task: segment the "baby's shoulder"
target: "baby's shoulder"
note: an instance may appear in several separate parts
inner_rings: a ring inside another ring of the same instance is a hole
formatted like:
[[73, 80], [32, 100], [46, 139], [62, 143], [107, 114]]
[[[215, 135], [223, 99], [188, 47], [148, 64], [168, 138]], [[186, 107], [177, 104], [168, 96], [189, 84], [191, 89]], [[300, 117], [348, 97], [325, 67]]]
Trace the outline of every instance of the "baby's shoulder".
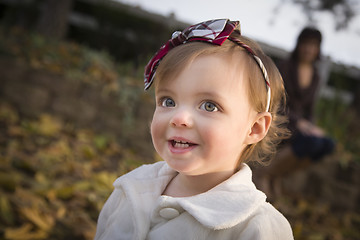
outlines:
[[249, 225], [252, 229], [252, 231], [258, 232], [262, 235], [268, 239], [293, 239], [292, 230], [290, 224], [283, 214], [281, 213], [274, 207], [269, 203], [265, 202], [256, 212], [249, 220]]

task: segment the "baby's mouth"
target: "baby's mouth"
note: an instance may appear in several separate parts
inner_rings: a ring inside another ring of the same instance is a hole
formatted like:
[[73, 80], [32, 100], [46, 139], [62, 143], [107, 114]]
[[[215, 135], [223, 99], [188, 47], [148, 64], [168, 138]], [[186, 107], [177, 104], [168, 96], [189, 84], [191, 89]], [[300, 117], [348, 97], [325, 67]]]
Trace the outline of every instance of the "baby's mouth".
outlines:
[[196, 144], [184, 141], [182, 141], [170, 140], [171, 145], [175, 148], [188, 148], [192, 146], [195, 146]]

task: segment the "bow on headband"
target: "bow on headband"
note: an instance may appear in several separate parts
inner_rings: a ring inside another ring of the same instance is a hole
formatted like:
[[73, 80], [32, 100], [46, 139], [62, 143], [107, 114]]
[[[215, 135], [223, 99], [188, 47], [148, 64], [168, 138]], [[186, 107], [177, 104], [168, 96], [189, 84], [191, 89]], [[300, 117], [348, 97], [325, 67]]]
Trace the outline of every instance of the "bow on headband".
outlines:
[[190, 26], [182, 32], [177, 31], [173, 35], [171, 39], [167, 41], [167, 43], [163, 45], [146, 66], [145, 71], [144, 78], [145, 90], [149, 89], [154, 79], [156, 70], [159, 64], [162, 59], [169, 51], [177, 46], [181, 45], [188, 42], [198, 41], [203, 42], [207, 42], [212, 44], [221, 46], [226, 39], [228, 39], [242, 47], [251, 55], [259, 66], [263, 74], [265, 80], [267, 91], [267, 100], [266, 111], [270, 110], [269, 109], [271, 92], [270, 94], [270, 84], [267, 72], [265, 67], [261, 60], [253, 51], [250, 47], [242, 42], [238, 39], [229, 37], [234, 30], [238, 30], [240, 33], [240, 25], [239, 21], [231, 21], [227, 19], [218, 19], [216, 20], [211, 20], [194, 25]]

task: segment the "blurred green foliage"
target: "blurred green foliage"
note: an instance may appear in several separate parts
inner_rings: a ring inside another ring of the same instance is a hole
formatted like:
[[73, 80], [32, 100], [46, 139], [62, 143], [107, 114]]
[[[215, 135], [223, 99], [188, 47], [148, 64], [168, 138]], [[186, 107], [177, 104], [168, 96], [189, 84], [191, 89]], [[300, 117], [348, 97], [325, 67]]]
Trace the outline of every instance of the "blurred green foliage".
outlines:
[[[110, 52], [112, 56], [118, 60], [125, 61], [131, 60], [138, 65], [142, 61], [150, 54], [157, 50], [171, 35], [175, 30], [183, 29], [183, 26], [172, 18], [149, 13], [146, 11], [122, 3], [118, 1], [96, 1], [72, 0], [72, 14], [69, 18], [66, 37], [67, 39], [98, 50]], [[5, 1], [3, 4], [0, 0], [0, 19], [3, 26], [21, 26], [25, 29], [32, 31], [39, 29], [39, 20], [44, 13], [44, 0], [37, 0], [35, 1], [16, 1], [12, 3]]]
[[11, 239], [92, 239], [95, 233], [97, 216], [103, 204], [113, 189], [112, 183], [119, 176], [142, 164], [143, 160], [128, 150], [121, 147], [114, 138], [96, 133], [89, 129], [76, 129], [70, 124], [65, 124], [59, 119], [47, 114], [40, 115], [37, 119], [30, 119], [23, 117], [10, 105], [5, 102], [0, 102], [0, 230], [0, 238]]
[[329, 136], [335, 139], [337, 146], [336, 150], [337, 150], [336, 154], [340, 163], [346, 166], [349, 162], [354, 161], [360, 164], [360, 130], [357, 126], [357, 120], [360, 114], [350, 105], [345, 103], [340, 97], [339, 92], [338, 92], [333, 99], [324, 98], [320, 98], [317, 104], [315, 113], [319, 126], [326, 130]]
[[[35, 118], [24, 117], [11, 105], [5, 101], [0, 100], [0, 238], [11, 239], [93, 239], [96, 227], [96, 222], [100, 209], [111, 192], [113, 181], [119, 176], [144, 163], [143, 159], [135, 151], [120, 146], [115, 138], [87, 129], [76, 128], [70, 123], [64, 123], [57, 117], [44, 113]], [[102, 84], [105, 88], [122, 93], [118, 103], [127, 111], [129, 127], [135, 128], [132, 119], [135, 115], [136, 105], [150, 99], [141, 99], [139, 92], [143, 92], [142, 81], [142, 68], [132, 63], [116, 63], [107, 53], [95, 51], [75, 43], [51, 41], [18, 28], [10, 29], [0, 28], [1, 34], [7, 38], [0, 38], [0, 55], [13, 57], [34, 68], [39, 68], [73, 78], [75, 80]], [[292, 198], [288, 197], [275, 202], [275, 206], [288, 217], [293, 228], [296, 239], [335, 239], [340, 240], [360, 238], [360, 216], [356, 213], [339, 214], [331, 211], [328, 205], [319, 205], [303, 197]], [[356, 137], [357, 132], [350, 127], [357, 121], [350, 114], [347, 106], [335, 100], [320, 100], [318, 107], [319, 123], [333, 135], [342, 147], [341, 153], [346, 155], [350, 161], [356, 158], [359, 143]], [[157, 156], [151, 156], [154, 162], [158, 160]]]
[[0, 54], [7, 56], [14, 57], [19, 61], [21, 61], [34, 68], [47, 70], [51, 72], [64, 75], [72, 79], [84, 81], [91, 83], [98, 83], [100, 82], [110, 89], [117, 90], [118, 73], [115, 66], [114, 62], [109, 54], [105, 52], [99, 52], [73, 42], [59, 41], [45, 38], [38, 34], [27, 31], [19, 27], [15, 27], [9, 28], [0, 26], [0, 34], [5, 37], [0, 38]]

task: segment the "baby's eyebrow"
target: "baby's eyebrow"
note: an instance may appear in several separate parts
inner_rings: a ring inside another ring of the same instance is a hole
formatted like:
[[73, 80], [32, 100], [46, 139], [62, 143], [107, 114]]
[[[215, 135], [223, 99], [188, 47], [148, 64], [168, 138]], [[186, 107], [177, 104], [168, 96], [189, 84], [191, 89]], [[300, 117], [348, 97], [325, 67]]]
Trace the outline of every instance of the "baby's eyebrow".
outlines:
[[227, 98], [221, 94], [217, 93], [219, 92], [213, 91], [205, 91], [203, 92], [199, 92], [197, 95], [200, 97], [208, 98], [217, 100], [222, 101], [223, 101]]
[[175, 91], [173, 91], [169, 88], [164, 87], [160, 87], [156, 89], [155, 93], [158, 94], [171, 94]]

